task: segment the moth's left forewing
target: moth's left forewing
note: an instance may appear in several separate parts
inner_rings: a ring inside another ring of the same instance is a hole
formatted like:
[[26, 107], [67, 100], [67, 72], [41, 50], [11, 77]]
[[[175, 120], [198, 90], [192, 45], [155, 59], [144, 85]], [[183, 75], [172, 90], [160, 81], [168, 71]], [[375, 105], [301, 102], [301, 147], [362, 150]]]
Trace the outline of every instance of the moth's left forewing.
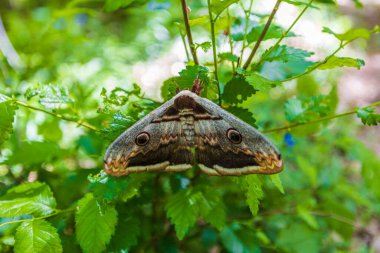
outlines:
[[[273, 174], [282, 171], [283, 167], [283, 162], [280, 154], [277, 148], [263, 135], [254, 128], [233, 115], [222, 109], [211, 101], [197, 96], [194, 100], [201, 106], [207, 109], [211, 115], [219, 116], [219, 120], [200, 120], [195, 122], [197, 134], [199, 138], [197, 160], [202, 171], [210, 175], [232, 175], [255, 174]], [[228, 138], [228, 134], [236, 132], [241, 134], [241, 142], [235, 144]]]

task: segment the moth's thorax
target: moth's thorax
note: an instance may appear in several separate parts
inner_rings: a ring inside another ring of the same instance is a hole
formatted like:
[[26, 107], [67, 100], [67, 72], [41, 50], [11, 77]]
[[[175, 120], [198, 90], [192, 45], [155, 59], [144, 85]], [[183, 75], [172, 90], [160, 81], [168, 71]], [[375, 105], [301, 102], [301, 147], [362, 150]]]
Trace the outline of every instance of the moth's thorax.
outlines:
[[196, 103], [192, 97], [185, 95], [184, 95], [177, 97], [174, 101], [174, 108], [178, 109], [176, 110], [190, 109], [194, 110], [196, 107]]

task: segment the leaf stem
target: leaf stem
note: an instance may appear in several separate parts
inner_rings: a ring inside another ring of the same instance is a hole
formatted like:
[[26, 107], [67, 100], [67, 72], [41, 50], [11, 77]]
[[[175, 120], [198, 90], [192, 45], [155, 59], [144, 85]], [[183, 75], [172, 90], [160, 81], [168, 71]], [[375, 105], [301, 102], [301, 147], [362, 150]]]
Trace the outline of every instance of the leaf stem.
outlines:
[[215, 31], [214, 27], [215, 21], [213, 18], [211, 9], [211, 5], [210, 0], [207, 0], [209, 16], [211, 33], [212, 46], [213, 52], [214, 73], [218, 91], [218, 102], [220, 106], [221, 104], [221, 93], [218, 75], [217, 57], [216, 52], [216, 46]]
[[[277, 128], [270, 129], [262, 131], [264, 133], [276, 132], [286, 130], [290, 130], [293, 128], [301, 126], [313, 124], [325, 121], [331, 120], [337, 118], [342, 117], [356, 113], [358, 109], [356, 109], [344, 113], [332, 115], [324, 117], [306, 122], [302, 122], [296, 123], [281, 127]], [[375, 102], [362, 108], [365, 108], [372, 107], [380, 105], [380, 101]]]
[[[95, 127], [87, 123], [82, 121], [78, 121], [74, 119], [67, 117], [63, 115], [52, 112], [41, 108], [26, 104], [26, 103], [20, 101], [14, 100], [14, 103], [23, 107], [37, 111], [43, 112], [50, 115], [63, 120], [72, 122], [76, 123], [80, 126], [82, 126], [89, 129], [94, 131], [98, 131], [99, 130]], [[10, 97], [9, 99], [11, 99]]]
[[195, 65], [199, 65], [199, 62], [197, 57], [196, 50], [192, 37], [189, 21], [186, 2], [185, 0], [181, 0], [181, 4], [182, 8], [184, 23], [185, 27], [189, 45], [190, 46], [190, 50], [193, 57], [194, 63]]
[[[233, 43], [231, 35], [231, 18], [229, 12], [229, 8], [227, 8], [227, 14], [228, 26], [227, 30], [229, 43], [230, 48], [230, 52], [233, 56]], [[234, 74], [235, 70], [235, 65], [233, 61], [231, 62], [232, 64], [232, 71]]]
[[75, 208], [68, 208], [70, 209], [59, 210], [55, 210], [55, 212], [50, 214], [38, 217], [27, 219], [14, 220], [6, 222], [0, 224], [0, 227], [2, 227], [10, 224], [19, 223], [27, 221], [32, 221], [42, 219], [44, 219], [61, 214], [75, 211]]
[[261, 58], [258, 63], [256, 63], [253, 67], [253, 69], [256, 69], [270, 54], [281, 42], [288, 34], [299, 20], [303, 15], [306, 11], [311, 5], [314, 0], [310, 0], [309, 2], [300, 13], [297, 17], [292, 23], [289, 28], [288, 28], [271, 48], [265, 52]]
[[179, 26], [179, 31], [181, 39], [182, 39], [182, 43], [183, 43], [187, 59], [187, 61], [190, 61], [190, 57], [189, 53], [185, 39], [185, 33], [184, 35], [181, 31], [181, 29]]
[[250, 18], [252, 6], [253, 4], [253, 0], [250, 0], [249, 7], [247, 10], [245, 9], [243, 4], [241, 0], [240, 3], [245, 14], [245, 24], [244, 31], [242, 48], [240, 53], [240, 57], [237, 65], [238, 68], [241, 64], [244, 53], [244, 51], [246, 47], [246, 42], [249, 25]]
[[250, 54], [246, 62], [243, 67], [243, 69], [247, 69], [249, 66], [258, 49], [266, 34], [274, 17], [274, 16], [279, 8], [279, 6], [282, 0], [277, 0], [277, 1], [273, 9], [265, 26], [263, 30], [255, 44], [253, 49]]

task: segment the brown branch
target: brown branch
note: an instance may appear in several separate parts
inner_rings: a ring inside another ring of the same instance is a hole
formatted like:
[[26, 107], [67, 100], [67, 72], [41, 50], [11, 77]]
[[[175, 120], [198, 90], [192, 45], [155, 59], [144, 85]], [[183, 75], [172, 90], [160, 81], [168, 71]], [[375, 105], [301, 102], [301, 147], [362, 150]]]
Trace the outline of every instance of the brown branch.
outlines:
[[277, 1], [273, 9], [265, 26], [253, 49], [246, 62], [243, 67], [243, 69], [247, 69], [248, 68], [256, 53], [267, 32], [274, 17], [274, 16], [279, 8], [279, 6], [282, 0], [277, 0]]
[[196, 54], [196, 50], [192, 37], [189, 21], [186, 2], [185, 0], [181, 0], [181, 4], [182, 8], [184, 23], [185, 27], [188, 40], [188, 41], [195, 65], [199, 65], [198, 59]]

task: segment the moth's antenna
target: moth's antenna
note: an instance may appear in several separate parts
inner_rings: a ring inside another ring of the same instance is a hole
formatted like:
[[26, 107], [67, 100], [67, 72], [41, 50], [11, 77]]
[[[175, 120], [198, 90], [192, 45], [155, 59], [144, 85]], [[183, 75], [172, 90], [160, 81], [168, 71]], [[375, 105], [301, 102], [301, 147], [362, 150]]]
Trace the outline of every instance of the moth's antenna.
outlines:
[[201, 90], [202, 91], [203, 88], [202, 84], [203, 82], [204, 81], [199, 78], [200, 74], [200, 72], [198, 72], [197, 76], [193, 83], [192, 90], [195, 94], [200, 95]]
[[174, 80], [172, 81], [175, 83], [176, 87], [176, 93], [177, 95], [180, 91], [179, 84]]

